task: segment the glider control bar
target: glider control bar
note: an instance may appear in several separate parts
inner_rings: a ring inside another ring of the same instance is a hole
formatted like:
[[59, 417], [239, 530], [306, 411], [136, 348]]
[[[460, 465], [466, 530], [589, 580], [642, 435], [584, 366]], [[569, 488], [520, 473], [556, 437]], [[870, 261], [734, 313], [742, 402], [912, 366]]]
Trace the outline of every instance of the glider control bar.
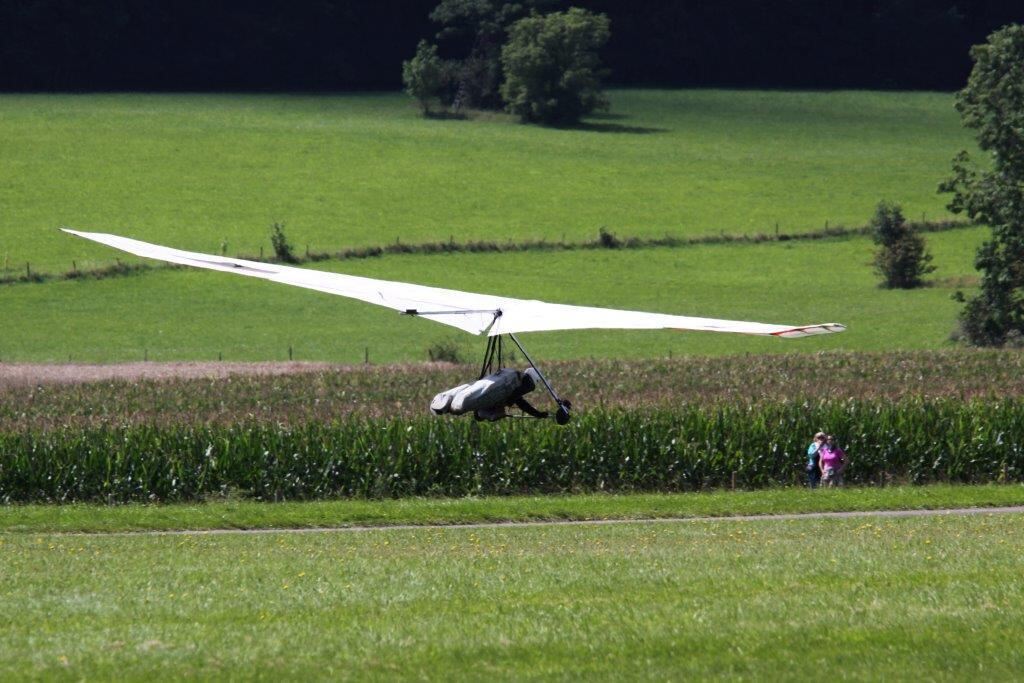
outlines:
[[503, 313], [501, 309], [491, 310], [455, 310], [433, 311], [421, 311], [417, 309], [407, 309], [399, 313], [403, 315], [417, 316], [454, 315], [489, 314], [493, 316], [492, 320], [481, 333], [488, 334], [495, 323]]
[[508, 333], [508, 335], [523, 354], [526, 359], [536, 372], [542, 381], [558, 407], [556, 415], [556, 421], [560, 424], [566, 424], [569, 420], [569, 412], [570, 404], [559, 397], [545, 376], [539, 369], [514, 334]]
[[428, 315], [442, 315], [446, 314], [457, 315], [482, 314], [491, 314], [499, 318], [502, 314], [501, 309], [495, 310], [452, 310], [430, 311], [423, 311], [416, 309], [407, 309], [399, 313], [402, 315], [419, 316]]

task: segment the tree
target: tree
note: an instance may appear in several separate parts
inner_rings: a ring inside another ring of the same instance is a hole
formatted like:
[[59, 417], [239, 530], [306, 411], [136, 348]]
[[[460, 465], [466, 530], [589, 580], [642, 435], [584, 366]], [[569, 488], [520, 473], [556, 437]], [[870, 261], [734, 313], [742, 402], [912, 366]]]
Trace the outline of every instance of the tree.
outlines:
[[610, 36], [610, 26], [607, 16], [572, 7], [567, 12], [556, 12], [545, 15], [534, 14], [515, 23], [510, 30], [509, 41], [502, 50], [501, 58], [505, 79], [501, 92], [508, 110], [520, 116], [523, 121], [562, 125], [577, 123], [582, 116], [608, 106], [600, 86], [600, 79], [603, 74], [598, 53]]
[[954, 193], [948, 209], [991, 227], [992, 237], [976, 252], [975, 267], [982, 272], [979, 295], [967, 300], [960, 316], [961, 325], [970, 343], [983, 346], [1000, 346], [1024, 334], [1024, 25], [1009, 25], [992, 33], [985, 44], [973, 46], [971, 53], [974, 65], [965, 88], [957, 94], [956, 105], [964, 125], [975, 130], [979, 147], [988, 153], [990, 163], [980, 169], [974, 166], [967, 151], [962, 151], [952, 160], [953, 176], [940, 185], [940, 191]]
[[442, 0], [430, 15], [430, 19], [441, 26], [436, 38], [445, 46], [450, 46], [454, 52], [466, 56], [448, 60], [447, 67], [451, 74], [453, 90], [450, 94], [457, 107], [464, 106], [487, 109], [501, 109], [503, 105], [499, 89], [502, 74], [500, 61], [501, 49], [506, 40], [509, 25], [533, 11], [553, 4], [558, 0], [522, 0], [518, 2], [508, 2], [501, 0]]
[[297, 263], [298, 261], [291, 245], [287, 240], [284, 230], [285, 224], [274, 222], [271, 227], [271, 239], [272, 247], [278, 260], [285, 263]]
[[445, 83], [445, 70], [444, 65], [438, 54], [437, 46], [429, 44], [426, 40], [420, 40], [415, 56], [410, 60], [402, 62], [402, 75], [403, 83], [408, 94], [418, 100], [425, 116], [430, 114], [430, 102], [438, 96]]
[[907, 224], [898, 204], [882, 201], [877, 205], [875, 214], [870, 223], [874, 243], [881, 246], [875, 257], [875, 266], [884, 279], [883, 287], [909, 289], [922, 286], [922, 276], [935, 270], [931, 264], [932, 256], [926, 252], [924, 240], [913, 227]]

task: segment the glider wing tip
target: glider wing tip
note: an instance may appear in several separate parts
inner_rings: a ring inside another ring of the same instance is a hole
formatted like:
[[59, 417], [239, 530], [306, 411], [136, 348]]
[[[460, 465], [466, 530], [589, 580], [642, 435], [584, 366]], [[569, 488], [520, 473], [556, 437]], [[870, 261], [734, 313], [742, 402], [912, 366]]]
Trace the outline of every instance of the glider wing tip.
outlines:
[[795, 338], [809, 336], [842, 332], [846, 330], [846, 325], [838, 323], [826, 323], [822, 324], [795, 327], [771, 333], [774, 336], [782, 338]]
[[63, 226], [59, 228], [59, 230], [68, 234], [82, 238], [93, 239], [93, 236], [99, 234], [79, 230], [68, 227]]

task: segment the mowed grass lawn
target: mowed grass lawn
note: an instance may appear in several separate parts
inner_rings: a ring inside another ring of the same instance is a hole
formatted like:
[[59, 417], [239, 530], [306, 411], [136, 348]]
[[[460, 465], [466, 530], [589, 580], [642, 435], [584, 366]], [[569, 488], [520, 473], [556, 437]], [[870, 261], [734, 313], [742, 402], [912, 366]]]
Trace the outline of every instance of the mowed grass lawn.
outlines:
[[909, 217], [944, 218], [946, 198], [934, 192], [958, 149], [973, 146], [946, 93], [698, 91], [617, 90], [610, 93], [612, 112], [578, 129], [560, 130], [521, 125], [503, 114], [472, 121], [424, 120], [411, 99], [399, 93], [326, 95], [184, 95], [178, 94], [2, 95], [0, 104], [0, 269], [58, 272], [114, 262], [112, 253], [59, 235], [56, 226], [125, 234], [195, 250], [250, 254], [269, 247], [269, 224], [283, 221], [296, 247], [324, 251], [369, 244], [447, 240], [593, 239], [602, 225], [621, 235], [649, 236], [763, 232], [813, 230], [826, 224], [863, 225], [881, 198], [902, 202]]
[[770, 521], [699, 521], [567, 527], [389, 530], [246, 535], [92, 536], [31, 534], [0, 534], [0, 620], [0, 676], [7, 680], [46, 678], [147, 680], [156, 679], [480, 679], [569, 678], [590, 680], [744, 678], [761, 679], [1014, 680], [1024, 667], [1020, 636], [1024, 629], [1024, 537], [1019, 532], [1024, 515]]
[[544, 495], [522, 496], [411, 497], [392, 499], [345, 499], [270, 503], [240, 499], [195, 503], [100, 505], [83, 503], [54, 505], [50, 504], [10, 505], [0, 508], [0, 532], [39, 533], [73, 533], [237, 529], [304, 529], [364, 526], [445, 525], [514, 522], [656, 519], [879, 511], [884, 510], [943, 510], [1024, 505], [1024, 485], [953, 485], [933, 484], [925, 486], [849, 487], [826, 492], [790, 487], [753, 490], [710, 490], [679, 494], [652, 493]]
[[[958, 286], [972, 283], [974, 250], [988, 232], [980, 227], [926, 235], [937, 268], [930, 287], [909, 291], [880, 289], [871, 262], [875, 247], [867, 238], [653, 249], [462, 255], [406, 255], [319, 265], [353, 274], [550, 301], [723, 318], [797, 324], [840, 322], [849, 326], [844, 334], [794, 340], [705, 333], [600, 331], [525, 334], [522, 339], [539, 359], [602, 357], [664, 357], [668, 355], [805, 352], [842, 349], [880, 351], [947, 347], [961, 306], [950, 298]], [[182, 270], [159, 270], [132, 277], [10, 286], [3, 289], [0, 309], [8, 322], [0, 339], [0, 361], [100, 361], [206, 359], [245, 360], [287, 359], [290, 346], [296, 359], [359, 363], [369, 350], [370, 362], [423, 361], [433, 343], [454, 342], [470, 362], [482, 354], [483, 340], [432, 322], [402, 317], [386, 309], [310, 291], [216, 273]]]

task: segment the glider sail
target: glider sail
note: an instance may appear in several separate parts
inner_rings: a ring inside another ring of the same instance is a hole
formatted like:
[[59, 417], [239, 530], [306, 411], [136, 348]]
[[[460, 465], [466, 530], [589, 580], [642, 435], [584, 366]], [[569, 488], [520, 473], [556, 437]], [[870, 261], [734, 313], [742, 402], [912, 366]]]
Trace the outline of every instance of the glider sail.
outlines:
[[104, 233], [85, 232], [62, 228], [65, 232], [143, 257], [184, 265], [253, 277], [351, 298], [387, 307], [402, 313], [425, 318], [475, 334], [497, 335], [524, 332], [579, 329], [670, 329], [725, 332], [793, 338], [844, 331], [845, 327], [837, 323], [791, 326], [559, 304], [481, 294], [389, 281], [186, 251]]

